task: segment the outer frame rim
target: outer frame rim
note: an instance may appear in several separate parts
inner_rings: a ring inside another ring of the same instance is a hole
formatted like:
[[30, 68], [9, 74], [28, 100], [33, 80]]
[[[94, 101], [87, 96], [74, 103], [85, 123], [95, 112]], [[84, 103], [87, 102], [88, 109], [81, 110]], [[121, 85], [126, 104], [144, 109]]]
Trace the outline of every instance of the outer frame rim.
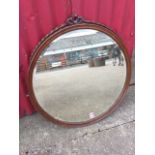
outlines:
[[[56, 124], [66, 127], [80, 127], [90, 125], [99, 121], [110, 115], [113, 112], [120, 106], [122, 99], [125, 95], [127, 91], [130, 82], [131, 74], [131, 62], [127, 49], [124, 44], [123, 42], [117, 34], [110, 29], [105, 26], [98, 23], [88, 22], [83, 22], [81, 23], [69, 25], [64, 25], [58, 28], [50, 33], [42, 39], [36, 47], [32, 56], [29, 68], [28, 83], [28, 88], [31, 102], [35, 109], [44, 116], [47, 120], [51, 121]], [[105, 112], [92, 119], [86, 121], [78, 122], [67, 122], [60, 120], [55, 119], [55, 118], [47, 113], [39, 104], [35, 96], [35, 94], [33, 90], [33, 86], [32, 82], [33, 76], [33, 71], [37, 60], [40, 55], [45, 48], [55, 39], [65, 33], [73, 30], [82, 29], [92, 29], [97, 30], [106, 34], [116, 41], [115, 42], [119, 45], [119, 46], [122, 50], [124, 54], [126, 61], [126, 79], [122, 90], [120, 94], [114, 102], [112, 106]]]

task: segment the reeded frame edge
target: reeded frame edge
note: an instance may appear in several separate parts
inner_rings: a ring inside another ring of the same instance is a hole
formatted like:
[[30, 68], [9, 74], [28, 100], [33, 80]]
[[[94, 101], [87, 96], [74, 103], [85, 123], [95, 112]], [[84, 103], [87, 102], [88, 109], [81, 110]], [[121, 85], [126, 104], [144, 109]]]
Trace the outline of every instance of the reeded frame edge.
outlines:
[[[31, 58], [30, 64], [29, 67], [28, 84], [28, 88], [31, 102], [35, 109], [41, 114], [48, 120], [56, 124], [60, 125], [64, 127], [81, 127], [93, 124], [102, 120], [111, 114], [119, 107], [122, 102], [122, 100], [126, 93], [130, 82], [131, 76], [131, 60], [128, 53], [127, 49], [124, 44], [120, 37], [114, 32], [110, 29], [103, 25], [99, 23], [92, 22], [81, 20], [80, 23], [66, 23], [63, 25], [57, 28], [43, 38], [36, 47]], [[126, 77], [124, 85], [122, 90], [120, 94], [115, 101], [111, 107], [105, 112], [92, 119], [86, 121], [78, 122], [68, 122], [56, 119], [52, 116], [47, 113], [39, 104], [35, 96], [33, 88], [33, 71], [37, 61], [40, 55], [45, 48], [55, 39], [63, 34], [78, 29], [93, 29], [104, 33], [112, 38], [119, 46], [123, 52], [125, 57], [126, 63]]]

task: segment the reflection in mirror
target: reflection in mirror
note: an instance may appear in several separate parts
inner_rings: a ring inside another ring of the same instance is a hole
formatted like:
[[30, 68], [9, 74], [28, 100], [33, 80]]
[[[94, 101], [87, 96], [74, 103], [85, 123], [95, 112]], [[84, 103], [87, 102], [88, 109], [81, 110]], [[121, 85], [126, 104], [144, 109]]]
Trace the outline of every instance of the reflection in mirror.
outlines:
[[35, 68], [33, 72], [33, 87], [35, 96], [41, 108], [56, 119], [68, 122], [80, 122], [89, 120], [104, 113], [113, 105], [120, 94], [123, 88], [126, 78], [126, 63], [124, 55], [122, 51], [113, 39], [101, 32], [95, 30], [89, 29], [79, 29], [64, 34], [53, 41], [41, 54], [36, 64]]

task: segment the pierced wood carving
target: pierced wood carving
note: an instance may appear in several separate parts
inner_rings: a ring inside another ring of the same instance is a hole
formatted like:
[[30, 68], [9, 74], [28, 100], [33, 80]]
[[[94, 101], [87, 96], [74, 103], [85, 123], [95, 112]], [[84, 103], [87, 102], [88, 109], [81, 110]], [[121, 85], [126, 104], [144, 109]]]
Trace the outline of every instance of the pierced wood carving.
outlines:
[[66, 22], [66, 25], [78, 24], [79, 23], [85, 22], [83, 18], [77, 15], [72, 15], [74, 16], [69, 17]]

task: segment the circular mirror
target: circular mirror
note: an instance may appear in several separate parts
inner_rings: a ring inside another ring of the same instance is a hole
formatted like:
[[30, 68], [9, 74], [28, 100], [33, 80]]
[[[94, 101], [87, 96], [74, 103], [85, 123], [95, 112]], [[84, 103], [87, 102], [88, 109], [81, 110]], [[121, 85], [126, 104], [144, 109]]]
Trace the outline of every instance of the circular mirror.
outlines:
[[78, 26], [74, 25], [65, 27], [57, 30], [46, 37], [38, 46], [35, 51], [30, 68], [30, 93], [33, 103], [37, 110], [50, 120], [56, 123], [67, 126], [80, 126], [92, 123], [104, 118], [118, 107], [120, 100], [125, 92], [129, 83], [130, 75], [130, 62], [125, 47], [116, 34], [115, 34], [110, 30], [102, 26], [93, 24], [79, 24]]

